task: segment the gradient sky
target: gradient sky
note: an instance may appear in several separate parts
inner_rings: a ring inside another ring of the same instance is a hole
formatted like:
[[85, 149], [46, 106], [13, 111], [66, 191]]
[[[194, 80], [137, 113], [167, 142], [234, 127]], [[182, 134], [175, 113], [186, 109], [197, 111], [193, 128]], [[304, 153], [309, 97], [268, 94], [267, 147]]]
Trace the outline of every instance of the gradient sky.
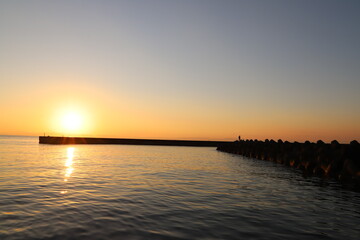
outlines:
[[[360, 1], [303, 0], [299, 1], [280, 0], [262, 1], [177, 0], [82, 1], [10, 1], [0, 0], [0, 134], [43, 135], [75, 135], [112, 137], [234, 140], [239, 134], [244, 138], [298, 140], [338, 140], [344, 143], [360, 137]], [[84, 124], [82, 129], [76, 132], [67, 132], [59, 127], [59, 119], [65, 111], [78, 112], [83, 118]]]

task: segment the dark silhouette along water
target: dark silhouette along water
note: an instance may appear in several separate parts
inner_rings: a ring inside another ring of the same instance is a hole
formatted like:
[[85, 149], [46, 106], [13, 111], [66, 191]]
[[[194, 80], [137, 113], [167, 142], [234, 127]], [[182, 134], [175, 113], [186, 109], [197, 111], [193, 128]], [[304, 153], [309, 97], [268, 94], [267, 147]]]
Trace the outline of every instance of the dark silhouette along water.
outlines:
[[37, 137], [0, 136], [0, 239], [355, 239], [360, 239], [360, 193], [343, 188], [335, 181], [313, 177], [303, 177], [300, 170], [287, 167], [276, 163], [220, 152], [213, 147], [140, 146], [132, 145], [39, 145]]
[[360, 144], [354, 140], [347, 144], [340, 144], [335, 140], [327, 144], [320, 140], [315, 143], [308, 142], [302, 143], [295, 142], [291, 143], [287, 141], [283, 142], [280, 138], [276, 143], [274, 140], [257, 141], [259, 140], [240, 140], [239, 136], [239, 140], [234, 142], [221, 144], [217, 148], [217, 150], [242, 155], [248, 157], [275, 162], [299, 169], [308, 175], [316, 175], [320, 177], [336, 179], [343, 183], [345, 187], [350, 187], [357, 191], [360, 191]]

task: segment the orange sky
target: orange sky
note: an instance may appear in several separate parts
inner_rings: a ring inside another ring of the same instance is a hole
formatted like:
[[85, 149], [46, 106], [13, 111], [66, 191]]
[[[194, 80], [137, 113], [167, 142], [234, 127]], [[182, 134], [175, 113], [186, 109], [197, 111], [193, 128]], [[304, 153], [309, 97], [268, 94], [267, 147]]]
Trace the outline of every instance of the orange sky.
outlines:
[[[3, 95], [0, 107], [3, 117], [0, 118], [0, 133], [12, 135], [55, 135], [105, 137], [178, 139], [235, 140], [239, 134], [242, 138], [255, 139], [281, 139], [293, 141], [318, 140], [330, 141], [334, 139], [343, 142], [348, 142], [353, 139], [358, 139], [360, 130], [358, 124], [345, 116], [338, 116], [330, 112], [319, 113], [288, 109], [284, 111], [275, 106], [271, 106], [265, 102], [261, 103], [268, 106], [257, 112], [255, 103], [243, 103], [237, 110], [225, 102], [193, 103], [186, 100], [168, 102], [153, 98], [146, 99], [146, 105], [143, 99], [138, 99], [124, 93], [117, 95], [113, 91], [104, 89], [100, 86], [85, 84], [76, 85], [69, 81], [60, 86], [48, 84], [44, 81], [43, 85], [31, 86], [31, 80], [28, 86], [24, 86], [15, 94]], [[81, 126], [77, 129], [68, 129], [62, 125], [61, 119], [70, 111], [81, 116]]]

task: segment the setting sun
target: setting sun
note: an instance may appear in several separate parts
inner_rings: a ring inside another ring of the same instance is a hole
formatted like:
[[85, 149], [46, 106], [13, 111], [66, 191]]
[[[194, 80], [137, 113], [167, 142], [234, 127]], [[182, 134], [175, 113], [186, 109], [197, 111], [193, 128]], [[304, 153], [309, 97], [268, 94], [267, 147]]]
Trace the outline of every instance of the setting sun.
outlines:
[[81, 115], [75, 112], [70, 112], [65, 115], [64, 115], [61, 121], [62, 127], [65, 131], [79, 131], [83, 123], [83, 119], [82, 119]]
[[71, 105], [55, 106], [54, 108], [53, 117], [51, 121], [51, 134], [57, 134], [70, 136], [76, 135], [80, 136], [81, 135], [85, 135], [89, 134], [92, 130], [91, 126], [93, 121], [92, 117], [90, 117], [89, 112], [86, 107], [78, 103], [74, 103]]

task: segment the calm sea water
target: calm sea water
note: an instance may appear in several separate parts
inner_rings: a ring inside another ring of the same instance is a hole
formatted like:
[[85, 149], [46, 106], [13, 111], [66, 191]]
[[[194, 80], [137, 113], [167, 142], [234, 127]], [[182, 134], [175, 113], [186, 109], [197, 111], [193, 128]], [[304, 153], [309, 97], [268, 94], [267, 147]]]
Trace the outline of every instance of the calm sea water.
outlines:
[[109, 145], [39, 145], [37, 137], [18, 137], [0, 136], [0, 239], [360, 239], [360, 193], [341, 188], [336, 183], [315, 178], [305, 178], [297, 171], [274, 163], [218, 152], [213, 148]]

